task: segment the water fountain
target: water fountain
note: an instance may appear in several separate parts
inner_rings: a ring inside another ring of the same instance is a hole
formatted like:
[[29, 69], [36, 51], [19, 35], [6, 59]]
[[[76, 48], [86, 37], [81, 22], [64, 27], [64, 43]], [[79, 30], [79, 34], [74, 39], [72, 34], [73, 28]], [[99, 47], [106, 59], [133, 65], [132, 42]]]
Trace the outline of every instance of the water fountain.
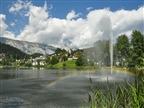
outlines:
[[[110, 62], [111, 74], [113, 74], [113, 34], [112, 30], [111, 19], [110, 21], [110, 32], [109, 37], [110, 37], [109, 41], [110, 45]], [[109, 17], [109, 19], [110, 19], [110, 18]]]

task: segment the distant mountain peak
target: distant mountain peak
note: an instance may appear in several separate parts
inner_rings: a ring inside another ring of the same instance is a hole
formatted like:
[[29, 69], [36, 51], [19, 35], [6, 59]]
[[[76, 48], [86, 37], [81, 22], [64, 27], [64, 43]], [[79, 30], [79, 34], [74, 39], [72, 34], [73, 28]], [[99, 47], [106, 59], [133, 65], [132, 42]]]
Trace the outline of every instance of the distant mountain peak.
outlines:
[[62, 45], [55, 44], [51, 44], [37, 43], [29, 42], [25, 41], [15, 40], [3, 37], [0, 37], [0, 42], [3, 43], [10, 45], [22, 51], [23, 52], [27, 53], [28, 54], [40, 53], [44, 55], [46, 55], [53, 54], [57, 48], [59, 48], [67, 50], [67, 51], [71, 49], [70, 48], [66, 46]]

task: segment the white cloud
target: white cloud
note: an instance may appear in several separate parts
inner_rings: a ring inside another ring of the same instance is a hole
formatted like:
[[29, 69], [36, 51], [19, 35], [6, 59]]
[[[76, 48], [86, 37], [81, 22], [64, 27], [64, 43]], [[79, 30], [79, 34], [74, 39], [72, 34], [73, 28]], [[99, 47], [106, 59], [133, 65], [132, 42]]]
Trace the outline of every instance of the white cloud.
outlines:
[[144, 33], [143, 28], [144, 30], [144, 18], [143, 14], [144, 10], [144, 7], [139, 7], [139, 9], [137, 10], [125, 10], [121, 9], [123, 10], [119, 10], [117, 11], [112, 13], [111, 17], [112, 25], [113, 25], [112, 28], [115, 36], [116, 35], [122, 33], [127, 33], [125, 32], [131, 31], [136, 29], [142, 32], [143, 33]]
[[75, 11], [73, 10], [67, 14], [66, 18], [67, 20], [71, 20], [71, 19], [79, 17], [80, 14], [81, 16], [81, 13], [75, 14]]
[[89, 11], [94, 8], [92, 7], [87, 7], [86, 10]]
[[[27, 14], [26, 12], [27, 18], [28, 16], [29, 23], [28, 23], [17, 37], [16, 39], [17, 39], [34, 42], [49, 43], [53, 43], [58, 44], [56, 43], [68, 45], [72, 47], [77, 47], [79, 48], [87, 46], [91, 46], [95, 43], [94, 42], [100, 39], [109, 39], [109, 38], [111, 31], [113, 32], [114, 36], [114, 41], [119, 35], [124, 34], [128, 35], [130, 37], [132, 31], [136, 29], [142, 31], [140, 32], [144, 33], [143, 29], [144, 21], [143, 10], [144, 12], [144, 7], [139, 7], [139, 9], [135, 10], [125, 10], [123, 9], [112, 12], [109, 8], [100, 9], [96, 10], [92, 10], [87, 14], [86, 18], [80, 18], [81, 13], [77, 13], [73, 10], [67, 14], [66, 19], [62, 19], [49, 17], [49, 11], [50, 11], [46, 3], [46, 1], [43, 7], [34, 6], [33, 4], [29, 5], [28, 9], [29, 9]], [[3, 21], [3, 27], [2, 31], [6, 31], [7, 26]], [[18, 12], [18, 10], [22, 9], [22, 8], [16, 8], [16, 5], [12, 12]], [[2, 19], [5, 19], [4, 15]], [[23, 9], [26, 9], [25, 8], [23, 5]]]
[[3, 37], [12, 38], [10, 39], [15, 39], [15, 35], [11, 32], [7, 30], [8, 26], [4, 21], [6, 20], [6, 16], [4, 14], [0, 14], [0, 35]]
[[3, 34], [6, 29], [6, 28], [9, 26], [5, 24], [4, 20], [6, 20], [6, 16], [4, 14], [0, 14], [0, 22], [1, 22], [0, 26], [1, 34]]
[[12, 22], [9, 24], [13, 27], [16, 25], [14, 24], [16, 23]]
[[43, 36], [45, 33], [42, 33], [46, 30], [48, 22], [47, 20], [48, 18], [48, 12], [45, 10], [47, 10], [47, 6], [46, 1], [43, 7], [39, 7], [31, 5], [29, 8], [30, 9], [28, 13], [27, 14], [28, 18], [29, 16], [29, 24], [25, 26], [24, 30], [22, 31], [20, 35], [17, 36], [18, 38], [26, 40], [35, 41], [33, 42], [38, 41], [38, 39], [36, 39], [40, 37], [36, 36], [40, 34], [41, 37], [41, 32]]
[[28, 9], [31, 4], [32, 6], [31, 1], [27, 2], [29, 1], [25, 1], [19, 0], [11, 6], [9, 10], [9, 12], [17, 14], [16, 13], [23, 9]]

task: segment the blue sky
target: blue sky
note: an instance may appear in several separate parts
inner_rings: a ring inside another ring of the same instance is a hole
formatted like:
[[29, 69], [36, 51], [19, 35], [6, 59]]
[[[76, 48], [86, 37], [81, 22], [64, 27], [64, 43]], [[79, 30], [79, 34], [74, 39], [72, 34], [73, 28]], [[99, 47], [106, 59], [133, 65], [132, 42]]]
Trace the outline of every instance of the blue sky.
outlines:
[[14, 39], [29, 41], [34, 42], [38, 42], [50, 44], [63, 44], [68, 45], [72, 47], [78, 47], [91, 46], [96, 40], [108, 38], [109, 32], [112, 31], [114, 36], [114, 41], [119, 35], [124, 34], [128, 35], [130, 37], [132, 31], [136, 29], [144, 33], [143, 29], [144, 17], [143, 13], [144, 9], [144, 0], [118, 0], [120, 1], [112, 0], [30, 0], [1, 0], [0, 4], [1, 8], [1, 20], [0, 18], [2, 24], [1, 29], [1, 36]]

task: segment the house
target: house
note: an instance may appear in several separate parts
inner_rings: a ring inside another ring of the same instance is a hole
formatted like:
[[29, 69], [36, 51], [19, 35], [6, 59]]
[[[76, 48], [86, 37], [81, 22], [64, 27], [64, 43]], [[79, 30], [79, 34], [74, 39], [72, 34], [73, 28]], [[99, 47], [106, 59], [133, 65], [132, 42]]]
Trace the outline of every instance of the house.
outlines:
[[47, 58], [45, 56], [41, 56], [40, 55], [39, 59], [43, 60]]
[[3, 53], [1, 53], [0, 56], [0, 60], [1, 62], [4, 57], [5, 59], [5, 54]]
[[61, 56], [59, 59], [59, 62], [63, 62], [64, 61]]
[[37, 61], [33, 61], [32, 64], [34, 66], [38, 65], [38, 62]]
[[119, 63], [121, 62], [117, 61], [115, 63], [117, 66], [121, 64]]
[[57, 54], [54, 53], [49, 55], [51, 61], [53, 59], [51, 58]]
[[20, 62], [20, 59], [16, 59], [16, 62]]
[[79, 56], [83, 54], [83, 51], [81, 50], [75, 50], [77, 51], [73, 52], [73, 54], [71, 54], [68, 58], [68, 60], [77, 60]]
[[79, 58], [77, 57], [73, 55], [73, 56], [68, 57], [68, 60], [77, 60]]
[[42, 66], [46, 65], [46, 62], [44, 61], [40, 61], [39, 65], [40, 63], [40, 66]]
[[46, 64], [46, 62], [44, 61], [40, 61], [38, 64], [38, 61], [33, 61], [32, 64], [33, 66], [37, 66], [39, 64], [41, 66], [47, 65]]
[[68, 58], [69, 61], [74, 59], [71, 57]]
[[72, 58], [73, 60], [77, 60], [79, 58], [74, 56]]
[[73, 56], [78, 57], [78, 56], [83, 54], [83, 50], [77, 49], [79, 50], [77, 50], [73, 52]]

